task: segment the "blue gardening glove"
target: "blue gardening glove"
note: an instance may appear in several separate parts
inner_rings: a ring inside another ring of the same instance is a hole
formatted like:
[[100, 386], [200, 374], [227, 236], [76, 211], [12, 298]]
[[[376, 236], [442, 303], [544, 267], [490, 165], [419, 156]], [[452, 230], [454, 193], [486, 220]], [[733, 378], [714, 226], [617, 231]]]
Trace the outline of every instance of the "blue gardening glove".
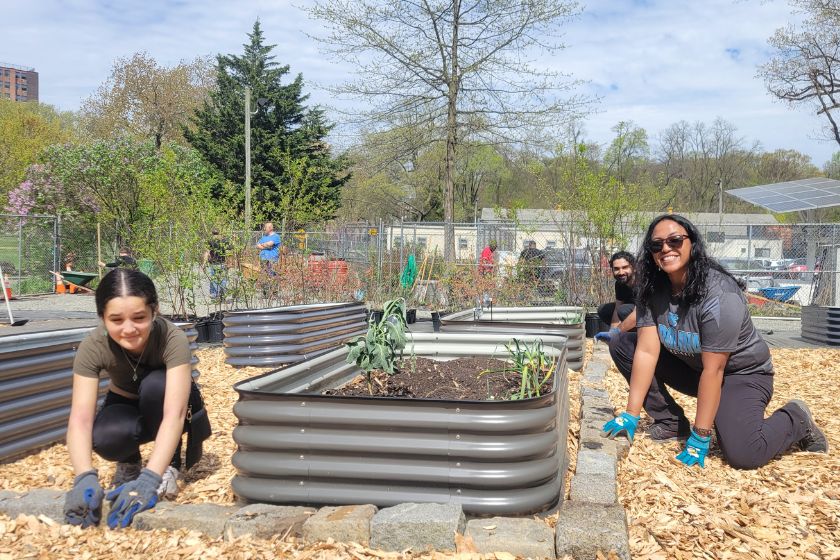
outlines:
[[65, 522], [72, 525], [77, 525], [85, 528], [98, 525], [101, 517], [104, 492], [99, 482], [97, 470], [92, 469], [75, 476], [73, 487], [65, 496], [64, 513]]
[[111, 511], [108, 516], [108, 525], [111, 529], [128, 527], [136, 514], [154, 507], [158, 500], [157, 490], [162, 482], [162, 476], [144, 467], [137, 479], [126, 483], [109, 492], [107, 498], [111, 503]]
[[600, 332], [596, 334], [593, 338], [597, 341], [610, 342], [611, 338], [619, 334], [620, 329], [616, 327], [612, 327], [608, 332]]
[[619, 416], [605, 423], [602, 429], [606, 436], [612, 439], [614, 438], [623, 431], [625, 432], [629, 441], [632, 442], [635, 434], [640, 417], [631, 415], [626, 412], [622, 412]]
[[711, 439], [711, 436], [704, 437], [698, 435], [692, 428], [691, 434], [686, 443], [685, 449], [675, 457], [680, 461], [689, 467], [698, 464], [701, 468], [705, 467], [704, 462], [705, 458], [708, 453]]

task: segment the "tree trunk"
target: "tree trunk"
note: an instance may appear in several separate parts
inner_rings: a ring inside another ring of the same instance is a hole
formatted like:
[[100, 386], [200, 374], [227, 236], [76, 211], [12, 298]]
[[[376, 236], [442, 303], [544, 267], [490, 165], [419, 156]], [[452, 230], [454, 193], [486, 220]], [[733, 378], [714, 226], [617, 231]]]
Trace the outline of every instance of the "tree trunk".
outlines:
[[444, 259], [446, 263], [452, 263], [455, 259], [454, 212], [454, 168], [457, 139], [457, 101], [459, 85], [458, 50], [457, 52], [459, 18], [460, 14], [460, 0], [454, 0], [452, 6], [452, 36], [448, 98], [447, 137], [445, 163], [444, 229]]

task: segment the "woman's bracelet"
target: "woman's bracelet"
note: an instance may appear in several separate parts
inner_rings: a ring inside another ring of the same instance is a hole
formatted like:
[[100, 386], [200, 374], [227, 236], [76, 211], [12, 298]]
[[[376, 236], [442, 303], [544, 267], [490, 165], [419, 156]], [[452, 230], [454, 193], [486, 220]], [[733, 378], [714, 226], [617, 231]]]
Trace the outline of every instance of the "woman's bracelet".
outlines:
[[711, 429], [699, 428], [695, 426], [694, 425], [693, 430], [698, 436], [705, 437], [711, 437], [713, 430]]

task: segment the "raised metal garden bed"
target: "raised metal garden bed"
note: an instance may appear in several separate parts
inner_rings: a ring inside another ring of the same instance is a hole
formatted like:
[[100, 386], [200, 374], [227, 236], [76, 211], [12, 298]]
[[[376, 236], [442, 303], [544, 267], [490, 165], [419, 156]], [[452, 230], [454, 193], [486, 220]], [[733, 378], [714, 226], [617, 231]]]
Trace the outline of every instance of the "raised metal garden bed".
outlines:
[[802, 338], [809, 341], [832, 346], [840, 346], [840, 307], [832, 307], [812, 305], [813, 306], [803, 306], [801, 312], [801, 332]]
[[[382, 507], [408, 502], [460, 503], [467, 512], [478, 514], [525, 514], [545, 510], [562, 499], [564, 474], [567, 460], [568, 386], [565, 363], [566, 336], [522, 336], [528, 342], [540, 337], [545, 353], [559, 360], [550, 394], [518, 401], [457, 401], [449, 400], [322, 396], [323, 389], [339, 387], [361, 372], [355, 365], [346, 363], [347, 348], [343, 346], [311, 360], [234, 385], [240, 396], [233, 410], [240, 422], [232, 434], [238, 448], [232, 460], [238, 472], [233, 481], [234, 493], [249, 501], [289, 504], [373, 504]], [[502, 334], [451, 333], [412, 333], [404, 354], [444, 361], [460, 357], [491, 357], [506, 359], [509, 336]]]
[[224, 344], [227, 364], [238, 367], [252, 366], [263, 367], [276, 367], [298, 362], [333, 348], [366, 331], [366, 309], [364, 305], [353, 303], [327, 303], [227, 312], [224, 317]]
[[[40, 447], [60, 441], [65, 437], [70, 408], [73, 376], [72, 365], [78, 346], [92, 328], [80, 328], [28, 333], [0, 337], [0, 461], [6, 461]], [[198, 378], [195, 338], [197, 334], [191, 323], [175, 323], [185, 331], [191, 343], [193, 377]], [[109, 384], [109, 378], [100, 379], [100, 397], [104, 396]]]
[[566, 358], [568, 367], [577, 371], [582, 370], [586, 333], [584, 308], [567, 306], [546, 306], [544, 307], [498, 307], [480, 310], [464, 310], [444, 316], [441, 320], [441, 331], [446, 332], [505, 332], [515, 336], [530, 333], [537, 335], [562, 335], [568, 337]]

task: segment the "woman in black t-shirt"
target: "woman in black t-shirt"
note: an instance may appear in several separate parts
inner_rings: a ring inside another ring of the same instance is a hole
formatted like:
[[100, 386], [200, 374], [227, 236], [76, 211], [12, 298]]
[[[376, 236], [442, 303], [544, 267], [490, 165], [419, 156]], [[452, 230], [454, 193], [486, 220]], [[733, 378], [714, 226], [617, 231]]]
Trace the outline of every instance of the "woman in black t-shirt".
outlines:
[[[773, 392], [773, 370], [769, 349], [752, 324], [741, 284], [706, 253], [703, 241], [696, 227], [681, 215], [661, 215], [650, 224], [637, 261], [637, 333], [621, 333], [610, 341], [611, 357], [630, 385], [627, 410], [604, 425], [604, 430], [611, 438], [623, 431], [632, 441], [642, 407], [655, 422], [647, 431], [651, 439], [661, 441], [688, 436], [685, 448], [676, 458], [688, 466], [704, 464], [714, 428], [726, 462], [737, 468], [758, 468], [795, 444], [805, 451], [828, 452], [827, 438], [816, 424], [806, 403], [793, 399], [765, 419], [764, 414]], [[694, 427], [690, 427], [683, 411], [668, 392], [668, 387], [698, 398]]]

